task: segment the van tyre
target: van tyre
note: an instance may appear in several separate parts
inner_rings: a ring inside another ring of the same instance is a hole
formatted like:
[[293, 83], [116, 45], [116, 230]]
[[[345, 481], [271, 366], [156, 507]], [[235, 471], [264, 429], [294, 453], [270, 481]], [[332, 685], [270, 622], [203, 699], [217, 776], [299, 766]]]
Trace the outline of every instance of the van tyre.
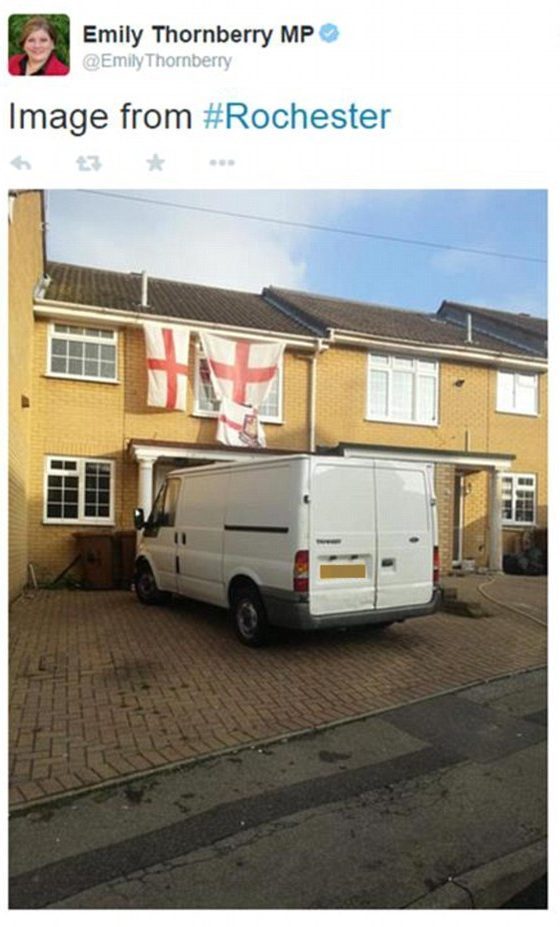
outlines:
[[150, 605], [160, 604], [166, 601], [169, 597], [169, 593], [164, 592], [158, 588], [156, 581], [150, 566], [146, 563], [141, 563], [137, 568], [135, 579], [135, 590], [138, 598], [143, 604]]
[[250, 586], [245, 586], [234, 590], [232, 597], [232, 610], [237, 636], [243, 644], [252, 647], [260, 647], [269, 641], [271, 634], [271, 629], [266, 617], [266, 610], [257, 589]]

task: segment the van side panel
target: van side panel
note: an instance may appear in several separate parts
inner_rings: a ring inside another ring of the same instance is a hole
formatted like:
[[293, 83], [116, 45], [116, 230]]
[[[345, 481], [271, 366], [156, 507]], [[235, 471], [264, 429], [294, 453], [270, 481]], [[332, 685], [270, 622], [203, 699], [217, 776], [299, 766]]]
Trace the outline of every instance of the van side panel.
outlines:
[[427, 604], [433, 596], [433, 554], [434, 536], [431, 500], [432, 496], [428, 470], [426, 466], [405, 462], [396, 463], [376, 461], [376, 495], [378, 538], [378, 579], [376, 604], [378, 609], [406, 607]]
[[177, 556], [178, 564], [177, 591], [182, 595], [219, 605], [225, 604], [223, 566], [224, 514], [230, 476], [228, 472], [212, 472], [194, 473], [182, 479], [182, 488], [176, 520]]
[[374, 469], [372, 460], [351, 461], [334, 459], [330, 462], [316, 461], [312, 468], [310, 539], [310, 614], [317, 616], [374, 609], [375, 604], [376, 539], [375, 516]]
[[307, 543], [304, 495], [308, 460], [297, 459], [263, 467], [231, 469], [229, 495], [225, 516], [224, 545], [224, 574], [226, 589], [233, 576], [244, 575], [250, 577], [263, 589], [290, 592], [293, 587], [293, 568], [296, 550]]
[[[137, 554], [152, 562], [159, 587], [227, 608], [230, 583], [237, 577], [247, 577], [258, 586], [271, 624], [297, 628], [340, 627], [363, 624], [379, 624], [432, 613], [439, 606], [440, 592], [433, 585], [432, 557], [437, 538], [436, 514], [431, 465], [374, 458], [343, 458], [300, 455], [258, 462], [177, 470], [169, 477], [182, 485], [174, 518], [145, 528]], [[309, 582], [306, 588], [306, 553], [298, 561], [300, 572], [294, 585], [294, 563], [297, 551], [309, 552]]]

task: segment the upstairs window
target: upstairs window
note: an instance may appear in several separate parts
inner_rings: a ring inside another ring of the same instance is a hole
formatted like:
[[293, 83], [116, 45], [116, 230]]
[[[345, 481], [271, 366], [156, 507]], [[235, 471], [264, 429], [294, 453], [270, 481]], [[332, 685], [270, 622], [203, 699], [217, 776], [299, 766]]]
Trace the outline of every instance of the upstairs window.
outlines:
[[48, 373], [53, 376], [72, 379], [97, 380], [108, 382], [116, 382], [117, 372], [117, 333], [111, 330], [90, 328], [54, 323], [49, 328], [48, 365]]
[[[195, 415], [217, 416], [219, 408], [219, 402], [216, 398], [210, 377], [208, 363], [200, 349], [197, 356], [195, 391]], [[258, 412], [262, 422], [280, 422], [282, 414], [281, 405], [282, 364], [279, 365], [278, 371], [272, 383], [268, 396]]]
[[523, 415], [538, 415], [538, 376], [534, 374], [524, 374], [516, 372], [497, 371], [497, 411]]
[[368, 379], [367, 418], [371, 420], [428, 425], [437, 425], [438, 391], [438, 362], [406, 357], [368, 354]]

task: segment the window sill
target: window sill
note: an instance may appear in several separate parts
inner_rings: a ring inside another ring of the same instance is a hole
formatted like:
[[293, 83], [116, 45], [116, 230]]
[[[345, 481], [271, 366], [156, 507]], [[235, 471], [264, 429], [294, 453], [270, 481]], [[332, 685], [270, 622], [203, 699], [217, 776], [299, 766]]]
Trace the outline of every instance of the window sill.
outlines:
[[119, 385], [121, 380], [115, 379], [107, 379], [95, 377], [88, 377], [76, 375], [54, 373], [48, 372], [43, 376], [50, 379], [83, 382], [89, 382], [98, 384], [113, 385]]
[[528, 418], [539, 418], [539, 412], [523, 412], [514, 410], [496, 409], [496, 414], [503, 415], [511, 415], [520, 416]]
[[384, 418], [375, 418], [366, 416], [365, 421], [379, 424], [398, 425], [403, 425], [409, 427], [437, 428], [441, 426], [439, 422], [422, 422], [411, 420], [399, 420]]
[[[191, 413], [192, 417], [199, 418], [212, 419], [217, 420], [218, 416], [218, 412], [212, 412], [193, 410]], [[284, 419], [273, 417], [266, 417], [260, 417], [260, 423], [265, 424], [284, 425], [285, 423]]]
[[85, 520], [63, 519], [47, 519], [43, 518], [42, 523], [45, 526], [73, 526], [78, 528], [82, 527], [95, 528], [113, 528], [117, 525], [114, 520]]
[[537, 527], [537, 523], [535, 522], [527, 523], [529, 522], [502, 522], [502, 529], [507, 529], [522, 530], [533, 529]]

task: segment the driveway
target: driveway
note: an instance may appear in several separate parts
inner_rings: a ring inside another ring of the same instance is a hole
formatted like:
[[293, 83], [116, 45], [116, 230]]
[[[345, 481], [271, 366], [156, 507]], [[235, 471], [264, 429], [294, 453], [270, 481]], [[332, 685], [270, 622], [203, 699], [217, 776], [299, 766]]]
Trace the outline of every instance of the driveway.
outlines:
[[[227, 614], [218, 609], [178, 600], [161, 607], [143, 608], [130, 592], [40, 591], [19, 598], [11, 614], [10, 803], [15, 807], [245, 745], [296, 733], [403, 704], [461, 686], [546, 664], [546, 630], [542, 622], [546, 607], [546, 582], [543, 578], [501, 577], [493, 584], [478, 576], [452, 582], [481, 600], [480, 585], [497, 601], [483, 600], [491, 614], [478, 619], [443, 613], [380, 629], [286, 635], [264, 650], [249, 650], [236, 641]], [[517, 603], [516, 612], [496, 602]]]

